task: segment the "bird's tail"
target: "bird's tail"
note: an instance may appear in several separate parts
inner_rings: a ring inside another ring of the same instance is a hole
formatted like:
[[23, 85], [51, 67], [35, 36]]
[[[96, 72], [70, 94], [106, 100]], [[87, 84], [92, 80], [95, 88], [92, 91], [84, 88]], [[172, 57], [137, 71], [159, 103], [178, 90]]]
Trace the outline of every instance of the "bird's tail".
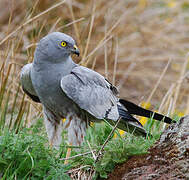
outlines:
[[118, 123], [118, 128], [123, 129], [121, 130], [128, 131], [136, 135], [141, 135], [146, 136], [147, 134], [146, 130], [144, 128], [140, 122], [135, 118], [131, 115], [137, 115], [141, 116], [155, 119], [161, 121], [163, 121], [170, 124], [170, 123], [174, 123], [177, 122], [168, 117], [158, 113], [145, 109], [131, 102], [127, 101], [123, 99], [119, 99], [120, 105], [118, 105], [118, 108], [119, 114], [121, 118], [119, 125]]
[[125, 109], [123, 106], [119, 105], [118, 106], [118, 111], [121, 118], [119, 125], [118, 123], [118, 128], [128, 132], [132, 134], [145, 136], [146, 138], [147, 133], [146, 131], [140, 122], [135, 118], [126, 110]]
[[162, 121], [169, 124], [174, 123], [175, 123], [177, 122], [168, 117], [158, 113], [145, 109], [129, 101], [122, 99], [119, 100], [119, 101], [125, 108], [129, 113], [130, 114], [137, 115], [145, 117], [152, 118], [156, 120]]

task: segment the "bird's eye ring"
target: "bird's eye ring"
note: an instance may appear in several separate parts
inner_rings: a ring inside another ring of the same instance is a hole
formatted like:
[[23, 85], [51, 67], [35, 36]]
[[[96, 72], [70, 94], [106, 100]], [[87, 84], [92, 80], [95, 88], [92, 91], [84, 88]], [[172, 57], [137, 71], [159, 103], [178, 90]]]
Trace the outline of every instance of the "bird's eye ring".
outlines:
[[61, 45], [63, 47], [67, 46], [67, 44], [64, 40], [63, 42], [62, 40]]

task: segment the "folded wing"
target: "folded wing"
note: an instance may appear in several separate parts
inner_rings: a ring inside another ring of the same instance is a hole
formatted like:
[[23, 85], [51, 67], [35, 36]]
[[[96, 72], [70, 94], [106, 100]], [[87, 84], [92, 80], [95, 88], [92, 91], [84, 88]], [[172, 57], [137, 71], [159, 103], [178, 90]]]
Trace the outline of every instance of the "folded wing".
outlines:
[[95, 117], [99, 119], [111, 119], [115, 121], [119, 118], [118, 107], [117, 108], [118, 99], [116, 96], [116, 92], [115, 87], [114, 87], [102, 76], [96, 72], [87, 68], [80, 66], [78, 66], [73, 69], [69, 75], [62, 77], [61, 82], [61, 87], [64, 92], [71, 99], [77, 104], [80, 108], [85, 110], [91, 114]]
[[34, 101], [39, 103], [40, 101], [40, 100], [37, 95], [34, 88], [33, 87], [31, 79], [30, 74], [32, 67], [32, 63], [31, 63], [29, 64], [28, 64], [24, 66], [23, 67], [21, 71], [20, 78], [21, 83], [23, 91]]

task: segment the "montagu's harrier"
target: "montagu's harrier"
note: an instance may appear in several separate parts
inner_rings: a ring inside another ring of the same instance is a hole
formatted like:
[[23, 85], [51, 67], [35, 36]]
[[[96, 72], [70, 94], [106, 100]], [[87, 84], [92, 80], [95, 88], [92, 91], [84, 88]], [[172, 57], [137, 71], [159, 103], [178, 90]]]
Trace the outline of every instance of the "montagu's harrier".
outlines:
[[[126, 131], [129, 130], [139, 134], [146, 135], [146, 131], [138, 120], [133, 117], [132, 114], [142, 116], [149, 117], [153, 116], [154, 119], [158, 120], [162, 120], [167, 123], [173, 122], [170, 118], [162, 115], [142, 108], [130, 102], [117, 97], [118, 91], [108, 80], [98, 73], [92, 70], [74, 63], [71, 57], [71, 54], [79, 55], [79, 51], [72, 37], [60, 32], [54, 32], [49, 34], [40, 40], [35, 51], [33, 63], [28, 64], [23, 67], [21, 73], [21, 83], [24, 91], [33, 101], [41, 103], [43, 107], [45, 125], [50, 143], [57, 148], [61, 142], [61, 132], [64, 126], [68, 131], [68, 139], [70, 144], [75, 145], [81, 145], [86, 132], [86, 129], [90, 121], [99, 122], [105, 119], [111, 123], [116, 122], [120, 117], [121, 119], [118, 127]], [[66, 118], [66, 122], [62, 126], [62, 118]]]

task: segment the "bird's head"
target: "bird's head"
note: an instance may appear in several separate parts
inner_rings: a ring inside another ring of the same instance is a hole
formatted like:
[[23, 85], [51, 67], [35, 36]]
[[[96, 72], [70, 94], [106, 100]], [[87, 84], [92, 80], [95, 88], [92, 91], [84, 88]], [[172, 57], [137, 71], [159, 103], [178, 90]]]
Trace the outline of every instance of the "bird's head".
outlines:
[[80, 53], [78, 48], [77, 47], [73, 38], [68, 35], [65, 34], [60, 32], [54, 32], [49, 34], [40, 40], [35, 51], [35, 60], [36, 58], [39, 62], [39, 59], [43, 60], [50, 61], [57, 63], [58, 61], [62, 61], [68, 58], [71, 54], [75, 54], [79, 56]]

